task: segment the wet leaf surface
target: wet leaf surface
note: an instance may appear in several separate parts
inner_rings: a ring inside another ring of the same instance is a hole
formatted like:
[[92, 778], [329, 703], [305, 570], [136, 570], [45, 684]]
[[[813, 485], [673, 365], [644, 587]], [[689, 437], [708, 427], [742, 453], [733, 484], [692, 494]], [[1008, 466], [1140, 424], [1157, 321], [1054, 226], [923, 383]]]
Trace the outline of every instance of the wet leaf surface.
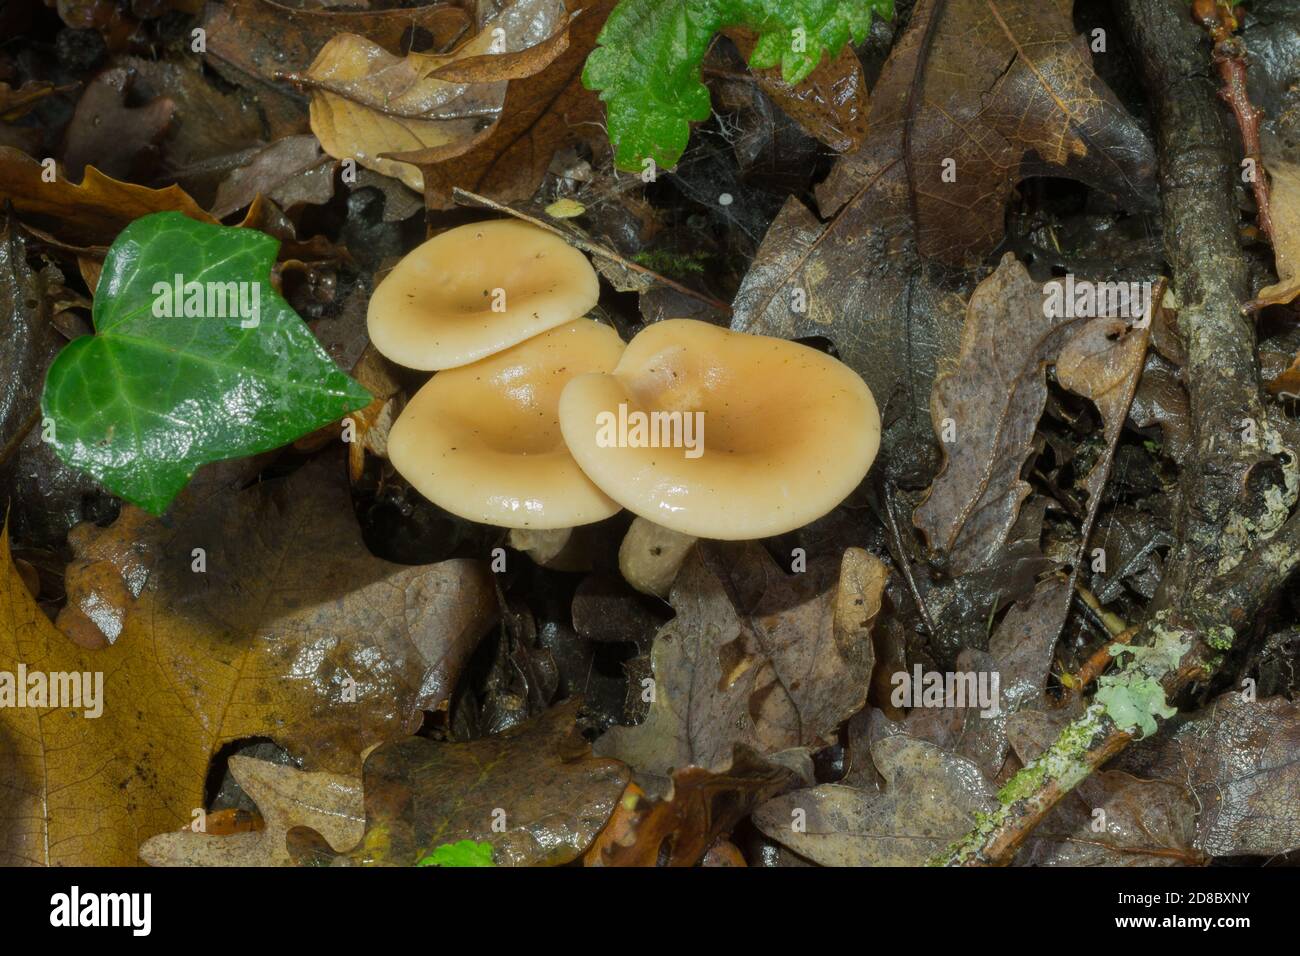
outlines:
[[692, 866], [706, 861], [706, 853], [719, 839], [732, 831], [758, 804], [797, 783], [797, 777], [789, 770], [763, 760], [743, 747], [739, 749], [728, 770], [717, 774], [693, 766], [673, 773], [670, 794], [658, 798], [648, 797], [632, 783], [612, 819], [588, 852], [584, 862], [589, 866]]
[[1277, 855], [1300, 846], [1300, 763], [1297, 759], [1296, 735], [1300, 732], [1300, 707], [1278, 697], [1248, 702], [1235, 692], [1222, 695], [1204, 709], [1178, 722], [1176, 728], [1159, 738], [1143, 743], [1117, 761], [1116, 767], [1140, 776], [1175, 782], [1192, 790], [1198, 806], [1196, 847], [1213, 856]]
[[[1029, 839], [1017, 862], [1023, 865], [1056, 866], [1156, 866], [1197, 865], [1206, 861], [1193, 847], [1198, 809], [1192, 794], [1177, 781], [1143, 780], [1123, 772], [1107, 770], [1093, 774], [1060, 804]], [[1024, 763], [1033, 759], [1055, 739], [1061, 723], [1042, 713], [1024, 713], [1012, 716], [1008, 730], [1016, 751]]]
[[[1031, 280], [1021, 264], [1008, 253], [995, 273], [977, 287], [969, 302], [956, 371], [935, 381], [931, 415], [945, 454], [944, 466], [915, 513], [915, 523], [924, 533], [931, 549], [944, 557], [950, 571], [956, 575], [986, 567], [1006, 539], [1031, 488], [1019, 475], [1033, 448], [1034, 434], [1047, 397], [1046, 366], [1055, 357], [1074, 323], [1054, 321], [1044, 315], [1042, 286]], [[1009, 350], [999, 345], [1014, 339], [1025, 345]]]
[[590, 756], [590, 747], [573, 734], [577, 701], [551, 708], [540, 717], [498, 735], [462, 744], [414, 738], [381, 746], [368, 756], [364, 769], [366, 832], [362, 843], [349, 853], [353, 861], [369, 865], [411, 865], [439, 845], [467, 839], [491, 844], [497, 866], [560, 865], [579, 857], [606, 823], [627, 783], [627, 771], [619, 762]]
[[945, 753], [933, 745], [901, 734], [877, 740], [871, 747], [873, 762], [885, 781], [882, 792], [871, 792], [833, 783], [793, 792], [764, 804], [753, 813], [755, 826], [805, 858], [826, 866], [919, 866], [970, 827], [974, 814], [994, 807], [993, 790], [972, 763]]
[[641, 773], [664, 776], [689, 765], [716, 772], [728, 769], [737, 743], [763, 754], [814, 743], [862, 705], [875, 656], [869, 630], [878, 607], [885, 574], [877, 559], [862, 552], [846, 559], [844, 572], [837, 562], [825, 561], [810, 566], [806, 574], [787, 576], [757, 544], [733, 546], [700, 545], [688, 556], [669, 597], [678, 615], [655, 637], [653, 697], [647, 719], [636, 727], [614, 727], [599, 740], [595, 752], [622, 760]]
[[[270, 272], [278, 246], [273, 238], [255, 230], [209, 226], [174, 213], [137, 220], [115, 239], [96, 290], [95, 333], [68, 344], [49, 369], [41, 405], [43, 415], [54, 424], [50, 441], [63, 461], [90, 473], [124, 498], [156, 514], [163, 511], [201, 464], [276, 448], [369, 403], [373, 397], [331, 363], [304, 323], [272, 286]], [[178, 322], [213, 300], [214, 285], [224, 296], [201, 323]], [[106, 365], [115, 371], [107, 382], [96, 371]]]
[[420, 724], [419, 707], [435, 707], [455, 678], [442, 664], [460, 641], [475, 641], [492, 622], [491, 584], [482, 565], [464, 561], [408, 569], [372, 558], [360, 544], [339, 465], [324, 459], [280, 481], [264, 482], [239, 493], [217, 474], [186, 492], [167, 526], [131, 507], [108, 529], [83, 528], [77, 536], [79, 565], [69, 572], [70, 582], [107, 564], [125, 586], [110, 592], [91, 586], [80, 604], [65, 611], [99, 628], [109, 643], [100, 650], [82, 651], [50, 625], [9, 568], [0, 669], [16, 673], [20, 661], [33, 670], [102, 673], [104, 716], [88, 720], [68, 709], [0, 708], [7, 782], [2, 842], [15, 861], [130, 865], [143, 838], [190, 824], [192, 809], [201, 807], [209, 756], [228, 743], [251, 737], [272, 737], [313, 768], [356, 773], [364, 747], [408, 734]]
[[333, 848], [341, 851], [354, 845], [363, 836], [364, 818], [361, 778], [325, 772], [307, 773], [292, 767], [236, 755], [230, 758], [230, 771], [257, 808], [264, 825], [253, 832], [222, 834], [189, 830], [152, 836], [141, 845], [140, 859], [153, 866], [220, 866], [243, 867], [288, 866], [293, 862], [286, 844], [286, 837], [293, 827], [310, 827], [322, 835]]

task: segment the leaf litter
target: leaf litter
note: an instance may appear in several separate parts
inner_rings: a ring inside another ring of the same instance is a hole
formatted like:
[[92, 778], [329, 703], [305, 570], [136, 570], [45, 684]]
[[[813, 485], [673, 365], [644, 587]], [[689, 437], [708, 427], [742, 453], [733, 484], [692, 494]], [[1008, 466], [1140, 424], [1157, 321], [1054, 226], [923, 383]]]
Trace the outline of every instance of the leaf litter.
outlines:
[[[1066, 282], [1101, 281], [1158, 265], [1124, 238], [1145, 229], [1144, 251], [1161, 241], [1152, 128], [1132, 70], [1075, 26], [1104, 16], [1093, 2], [920, 0], [809, 61], [766, 64], [770, 41], [735, 27], [708, 42], [680, 158], [650, 178], [617, 165], [608, 103], [583, 80], [588, 55], [620, 43], [614, 0], [529, 0], [343, 9], [228, 0], [166, 18], [61, 5], [24, 58], [0, 57], [0, 308], [15, 330], [1, 348], [0, 467], [10, 504], [0, 577], [0, 671], [90, 675], [80, 707], [0, 707], [0, 842], [4, 863], [106, 865], [916, 865], [929, 862], [998, 806], [999, 790], [1083, 709], [1127, 627], [1155, 613], [1182, 540], [1179, 475], [1200, 452], [1177, 295], [1162, 296], [1147, 316], [1048, 313], [1043, 303]], [[386, 430], [424, 380], [367, 347], [364, 302], [392, 264], [431, 234], [491, 214], [535, 221], [594, 258], [605, 284], [592, 315], [629, 338], [649, 323], [684, 315], [802, 342], [837, 356], [868, 382], [883, 415], [882, 453], [860, 490], [816, 524], [764, 542], [679, 541], [632, 575], [619, 556], [630, 522], [620, 515], [574, 534], [563, 556], [445, 512], [410, 489], [387, 459]], [[270, 234], [280, 241], [267, 281], [375, 400], [279, 449], [204, 466], [163, 518], [153, 517], [58, 460], [40, 432], [39, 388], [64, 341], [88, 331], [108, 248], [131, 222], [158, 211]], [[1283, 601], [1224, 654], [1233, 674], [1170, 703], [1171, 723], [1080, 783], [1022, 842], [1020, 865], [1202, 865], [1214, 859], [1273, 861], [1297, 850], [1294, 610]], [[1253, 27], [1273, 189], [1274, 259], [1259, 257], [1254, 296], [1281, 416], [1293, 387], [1296, 177], [1278, 38]], [[904, 682], [956, 673], [997, 677], [997, 708], [951, 694], [899, 702]], [[213, 802], [213, 777], [241, 795], [238, 808]], [[1270, 695], [1245, 699], [1238, 682], [1255, 678]], [[206, 49], [189, 48], [190, 27], [203, 26]]]

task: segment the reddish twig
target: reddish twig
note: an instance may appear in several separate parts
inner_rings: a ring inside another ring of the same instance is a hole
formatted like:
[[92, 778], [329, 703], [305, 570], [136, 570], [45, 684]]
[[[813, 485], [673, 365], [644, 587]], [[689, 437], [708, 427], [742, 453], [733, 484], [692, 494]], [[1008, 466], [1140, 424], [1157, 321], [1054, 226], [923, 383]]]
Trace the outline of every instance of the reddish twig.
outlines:
[[1262, 161], [1260, 137], [1260, 121], [1264, 114], [1250, 102], [1247, 86], [1247, 52], [1244, 42], [1236, 33], [1240, 20], [1240, 10], [1225, 0], [1195, 0], [1192, 7], [1193, 18], [1209, 35], [1213, 43], [1213, 61], [1223, 82], [1220, 95], [1232, 110], [1240, 131], [1246, 160], [1253, 162], [1254, 168], [1251, 184], [1257, 207], [1257, 219], [1260, 229], [1271, 244], [1274, 238], [1271, 214], [1268, 176]]

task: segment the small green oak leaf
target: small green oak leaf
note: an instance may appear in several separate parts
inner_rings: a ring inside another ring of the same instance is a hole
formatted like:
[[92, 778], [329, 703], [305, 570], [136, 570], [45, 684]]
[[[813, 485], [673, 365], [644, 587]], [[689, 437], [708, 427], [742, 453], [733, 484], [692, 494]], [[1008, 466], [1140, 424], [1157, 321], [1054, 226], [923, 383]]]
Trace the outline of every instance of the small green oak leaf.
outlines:
[[691, 123], [708, 119], [711, 113], [710, 95], [701, 80], [700, 65], [716, 32], [727, 27], [743, 27], [760, 35], [749, 61], [752, 68], [781, 67], [784, 80], [794, 86], [806, 78], [827, 55], [835, 56], [850, 39], [861, 43], [869, 31], [873, 12], [885, 18], [893, 17], [893, 0], [622, 0], [609, 17], [584, 68], [583, 81], [587, 89], [598, 90], [607, 107], [607, 125], [618, 168], [640, 172], [647, 158], [664, 170], [673, 167], [687, 146]]
[[274, 449], [366, 405], [372, 396], [336, 366], [302, 320], [271, 285], [270, 275], [279, 241], [256, 230], [199, 223], [177, 212], [142, 216], [122, 231], [109, 249], [94, 296], [92, 315], [96, 334], [75, 339], [62, 350], [48, 370], [41, 411], [52, 430], [46, 436], [63, 462], [92, 474], [111, 491], [155, 514], [163, 512], [201, 464]]
[[417, 862], [416, 866], [475, 867], [494, 867], [492, 844], [485, 842], [477, 842], [467, 839], [454, 843], [442, 844]]

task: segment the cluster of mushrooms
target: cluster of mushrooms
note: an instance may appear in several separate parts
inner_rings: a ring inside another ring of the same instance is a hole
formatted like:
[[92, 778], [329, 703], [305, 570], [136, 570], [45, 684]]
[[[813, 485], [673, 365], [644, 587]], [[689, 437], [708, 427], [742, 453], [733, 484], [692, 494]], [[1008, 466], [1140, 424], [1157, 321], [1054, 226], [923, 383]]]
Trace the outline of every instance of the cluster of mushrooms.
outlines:
[[[586, 256], [546, 230], [510, 219], [459, 226], [428, 240], [402, 259], [374, 291], [368, 310], [369, 337], [382, 355], [406, 367], [437, 372], [411, 399], [390, 430], [387, 453], [395, 469], [433, 503], [468, 520], [514, 529], [566, 529], [607, 519], [622, 508], [682, 536], [735, 540], [772, 536], [803, 526], [837, 506], [863, 480], [879, 448], [880, 418], [870, 390], [856, 372], [821, 351], [787, 340], [736, 332], [696, 320], [672, 319], [650, 324], [626, 345], [611, 327], [586, 317], [600, 295], [597, 276]], [[702, 413], [706, 427], [701, 451], [689, 457], [679, 448], [634, 446], [597, 440], [601, 412], [617, 414], [628, 411]]]

